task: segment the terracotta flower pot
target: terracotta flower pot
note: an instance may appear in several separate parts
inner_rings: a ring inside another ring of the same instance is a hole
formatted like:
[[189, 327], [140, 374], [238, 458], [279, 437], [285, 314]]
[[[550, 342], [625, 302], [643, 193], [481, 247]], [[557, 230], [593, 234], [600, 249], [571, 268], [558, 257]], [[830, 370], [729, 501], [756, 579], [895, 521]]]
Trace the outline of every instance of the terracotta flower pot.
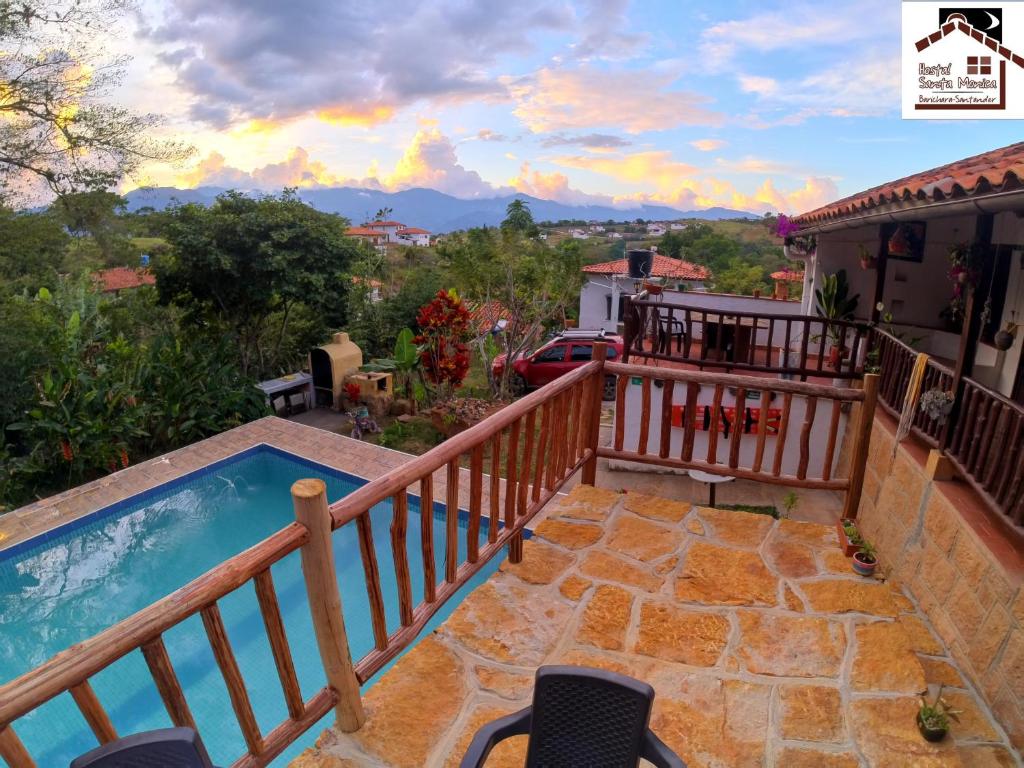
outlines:
[[918, 729], [927, 742], [939, 742], [943, 740], [948, 733], [948, 728], [931, 728], [924, 724], [919, 713], [916, 719]]
[[868, 559], [860, 552], [858, 551], [853, 553], [852, 562], [853, 570], [860, 575], [868, 577], [873, 576], [877, 565], [877, 559]]
[[851, 557], [858, 548], [859, 546], [850, 541], [843, 526], [843, 520], [839, 520], [836, 524], [840, 547], [842, 549], [844, 556]]

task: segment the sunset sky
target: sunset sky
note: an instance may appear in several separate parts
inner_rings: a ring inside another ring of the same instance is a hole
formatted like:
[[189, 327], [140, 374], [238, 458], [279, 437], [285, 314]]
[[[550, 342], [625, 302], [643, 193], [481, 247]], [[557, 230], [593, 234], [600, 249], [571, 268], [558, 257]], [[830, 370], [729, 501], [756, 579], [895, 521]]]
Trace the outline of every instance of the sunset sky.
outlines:
[[135, 24], [112, 47], [134, 56], [120, 98], [136, 109], [165, 114], [167, 133], [190, 139], [199, 152], [182, 168], [150, 167], [140, 182], [186, 186], [207, 184], [273, 190], [283, 186], [354, 185], [394, 190], [423, 185], [460, 197], [489, 197], [514, 190], [571, 203], [608, 202], [625, 208], [644, 200], [690, 209], [721, 205], [752, 211], [802, 211], [881, 182], [1021, 139], [1021, 124], [1012, 121], [906, 122], [899, 118], [900, 7], [896, 0], [860, 0], [856, 3], [587, 1], [552, 0], [356, 3], [333, 0], [144, 0]]

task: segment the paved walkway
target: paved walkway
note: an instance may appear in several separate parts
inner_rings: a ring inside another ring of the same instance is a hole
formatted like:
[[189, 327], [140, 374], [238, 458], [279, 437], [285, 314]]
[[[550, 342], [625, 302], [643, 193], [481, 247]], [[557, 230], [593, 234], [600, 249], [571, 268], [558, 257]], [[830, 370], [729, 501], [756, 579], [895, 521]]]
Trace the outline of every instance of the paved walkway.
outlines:
[[[483, 723], [524, 706], [530, 698], [533, 672], [540, 664], [573, 663], [620, 671], [649, 681], [658, 692], [651, 727], [694, 768], [761, 766], [830, 768], [927, 766], [1004, 767], [1021, 765], [1001, 729], [911, 600], [890, 585], [854, 576], [829, 526], [695, 507], [686, 503], [581, 486], [548, 510], [517, 566], [508, 564], [472, 594], [438, 630], [421, 641], [365, 695], [368, 723], [354, 735], [325, 731], [315, 748], [292, 763], [292, 768], [341, 768], [345, 766], [455, 767], [474, 732]], [[945, 682], [949, 701], [963, 712], [952, 736], [937, 746], [924, 741], [915, 729], [916, 691]], [[491, 768], [522, 765], [525, 736], [499, 746], [488, 763]]]

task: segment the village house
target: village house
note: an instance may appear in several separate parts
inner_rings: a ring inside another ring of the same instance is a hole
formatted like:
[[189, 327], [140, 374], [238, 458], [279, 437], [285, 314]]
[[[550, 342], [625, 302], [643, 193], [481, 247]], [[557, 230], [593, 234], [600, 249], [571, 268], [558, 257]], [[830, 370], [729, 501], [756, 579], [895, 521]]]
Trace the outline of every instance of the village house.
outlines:
[[[631, 277], [628, 258], [584, 266], [583, 271], [587, 280], [580, 292], [580, 327], [588, 329], [603, 329], [609, 332], [615, 332], [623, 318], [625, 296], [635, 293], [642, 281], [638, 276]], [[666, 288], [678, 291], [703, 291], [710, 274], [704, 267], [655, 253], [652, 262], [650, 276], [665, 284]]]
[[650, 223], [646, 225], [646, 231], [649, 236], [659, 237], [664, 235], [667, 230], [665, 225], [661, 223]]
[[430, 245], [430, 231], [421, 228], [413, 227], [400, 227], [396, 233], [396, 238], [393, 242], [410, 245], [425, 247]]
[[119, 293], [126, 290], [132, 290], [145, 285], [156, 285], [156, 276], [147, 268], [115, 267], [93, 273], [92, 277], [102, 291], [106, 293]]
[[367, 226], [360, 226], [358, 227], [349, 227], [346, 231], [346, 235], [366, 242], [372, 246], [380, 253], [386, 252], [387, 235], [381, 230]]

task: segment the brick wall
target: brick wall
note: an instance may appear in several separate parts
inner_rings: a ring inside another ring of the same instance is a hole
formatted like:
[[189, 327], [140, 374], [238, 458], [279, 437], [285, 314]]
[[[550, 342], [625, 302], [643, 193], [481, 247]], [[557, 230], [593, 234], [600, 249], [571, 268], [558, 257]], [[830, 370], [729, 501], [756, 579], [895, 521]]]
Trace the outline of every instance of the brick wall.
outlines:
[[[978, 519], [977, 507], [970, 504], [963, 484], [929, 480], [923, 465], [924, 452], [918, 447], [901, 444], [893, 457], [894, 427], [890, 419], [879, 417], [874, 424], [858, 520], [863, 535], [875, 544], [880, 554], [880, 566], [887, 575], [909, 589], [953, 655], [972, 678], [1018, 749], [1024, 749], [1024, 575], [1009, 543]], [[994, 553], [1002, 547], [1004, 554], [997, 558]]]

